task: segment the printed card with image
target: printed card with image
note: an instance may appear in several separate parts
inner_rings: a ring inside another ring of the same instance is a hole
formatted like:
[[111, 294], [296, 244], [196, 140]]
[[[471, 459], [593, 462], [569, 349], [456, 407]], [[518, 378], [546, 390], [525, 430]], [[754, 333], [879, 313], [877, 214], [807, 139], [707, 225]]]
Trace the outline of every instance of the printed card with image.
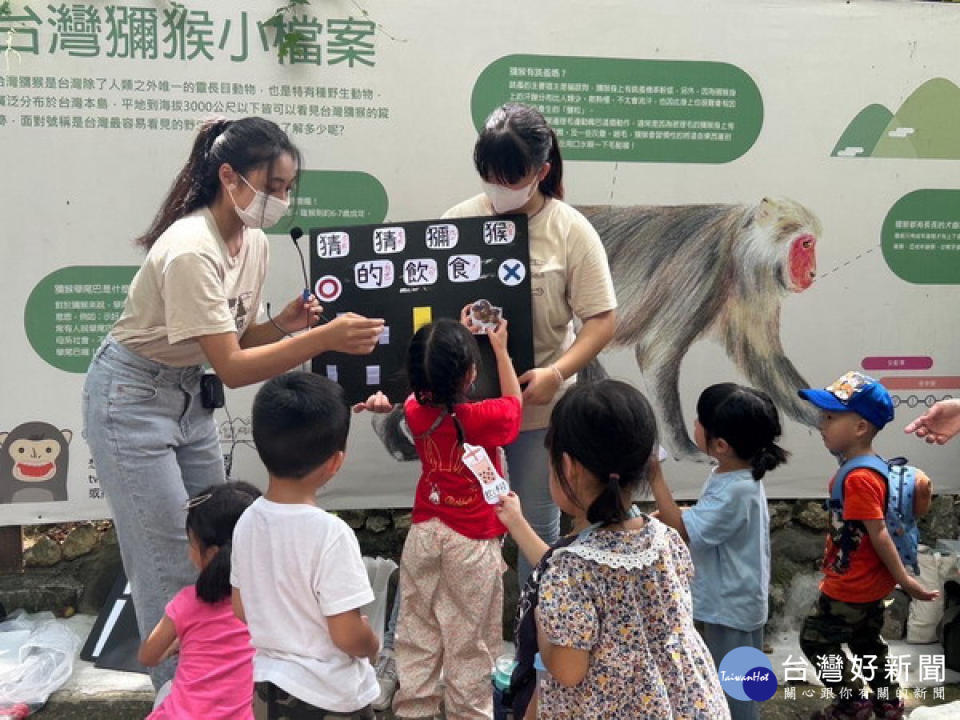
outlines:
[[483, 446], [477, 446], [464, 443], [463, 463], [472, 473], [480, 483], [485, 501], [489, 504], [499, 504], [501, 495], [507, 494], [510, 490], [507, 482], [497, 471]]
[[475, 334], [484, 332], [496, 328], [502, 318], [502, 308], [491, 304], [487, 299], [479, 299], [472, 304], [470, 311], [470, 317], [472, 330]]

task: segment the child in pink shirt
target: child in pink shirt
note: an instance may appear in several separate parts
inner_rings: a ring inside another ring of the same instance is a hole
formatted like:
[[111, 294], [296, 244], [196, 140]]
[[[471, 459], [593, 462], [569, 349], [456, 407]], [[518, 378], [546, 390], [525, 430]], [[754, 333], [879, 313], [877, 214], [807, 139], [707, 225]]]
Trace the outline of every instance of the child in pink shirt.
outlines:
[[186, 522], [190, 559], [200, 572], [196, 584], [182, 589], [167, 605], [164, 616], [141, 646], [137, 659], [150, 668], [175, 653], [180, 653], [170, 693], [146, 720], [176, 720], [184, 718], [203, 718], [207, 720], [252, 720], [253, 664], [254, 651], [246, 625], [235, 617], [231, 604], [230, 565], [232, 532], [241, 514], [261, 493], [251, 485], [240, 482], [212, 486], [188, 502]]

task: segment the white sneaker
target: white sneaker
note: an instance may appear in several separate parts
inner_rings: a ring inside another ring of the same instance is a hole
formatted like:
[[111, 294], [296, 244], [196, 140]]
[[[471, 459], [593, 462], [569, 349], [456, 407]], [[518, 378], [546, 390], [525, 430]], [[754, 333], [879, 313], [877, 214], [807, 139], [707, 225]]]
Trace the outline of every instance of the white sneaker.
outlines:
[[380, 694], [372, 704], [372, 708], [376, 711], [381, 712], [391, 708], [393, 699], [398, 687], [398, 680], [394, 652], [390, 649], [384, 649], [381, 653], [376, 666], [376, 674], [380, 690]]

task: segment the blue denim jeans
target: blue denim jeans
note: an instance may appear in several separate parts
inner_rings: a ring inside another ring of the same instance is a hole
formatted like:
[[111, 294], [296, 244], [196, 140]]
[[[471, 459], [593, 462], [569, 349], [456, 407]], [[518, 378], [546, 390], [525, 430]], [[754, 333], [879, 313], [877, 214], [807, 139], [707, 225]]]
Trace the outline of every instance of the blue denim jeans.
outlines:
[[[145, 639], [163, 616], [166, 605], [180, 589], [194, 582], [197, 574], [189, 559], [185, 524], [187, 499], [210, 485], [225, 482], [224, 464], [212, 411], [200, 406], [200, 383], [203, 367], [174, 368], [139, 356], [108, 336], [95, 354], [87, 374], [83, 392], [83, 430], [115, 524], [124, 568], [130, 584], [141, 637]], [[156, 689], [173, 676], [176, 660], [169, 660], [151, 671], [151, 678]]]
[[[522, 431], [515, 442], [505, 448], [511, 488], [519, 497], [524, 516], [538, 536], [550, 546], [558, 540], [560, 529], [560, 510], [551, 498], [549, 487], [549, 457], [544, 445], [547, 429]], [[523, 587], [533, 568], [519, 552], [517, 569], [519, 588]]]

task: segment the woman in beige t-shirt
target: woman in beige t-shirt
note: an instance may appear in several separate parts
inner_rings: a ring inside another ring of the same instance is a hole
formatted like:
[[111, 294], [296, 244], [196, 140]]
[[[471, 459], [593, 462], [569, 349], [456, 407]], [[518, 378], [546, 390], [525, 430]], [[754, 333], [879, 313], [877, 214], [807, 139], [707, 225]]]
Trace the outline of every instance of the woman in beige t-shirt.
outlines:
[[[188, 558], [184, 504], [202, 489], [225, 480], [224, 463], [213, 412], [200, 401], [203, 366], [208, 363], [229, 388], [248, 385], [287, 371], [328, 350], [366, 355], [375, 347], [384, 322], [348, 314], [314, 328], [320, 309], [316, 299], [295, 298], [272, 322], [257, 323], [268, 260], [268, 242], [261, 228], [273, 226], [284, 214], [301, 165], [299, 151], [275, 123], [258, 117], [234, 120], [217, 119], [202, 125], [190, 155], [148, 231], [138, 240], [148, 253], [130, 286], [123, 313], [93, 358], [83, 390], [84, 433], [115, 522], [125, 570], [129, 578], [141, 636], [145, 637], [163, 616], [166, 603], [183, 587], [194, 582], [196, 574]], [[174, 674], [170, 661], [152, 670], [153, 683], [158, 688]]]
[[[523, 104], [506, 104], [493, 111], [481, 131], [474, 148], [474, 164], [481, 178], [484, 192], [447, 210], [446, 217], [459, 217], [523, 212], [528, 218], [535, 367], [518, 378], [526, 386], [523, 394], [524, 412], [522, 431], [517, 441], [506, 449], [511, 485], [520, 498], [526, 519], [549, 545], [559, 537], [559, 510], [549, 495], [548, 458], [543, 444], [551, 410], [566, 386], [608, 344], [614, 333], [616, 300], [606, 255], [598, 234], [581, 213], [563, 201], [562, 160], [556, 136], [540, 112]], [[521, 557], [518, 568], [521, 586], [532, 568]], [[574, 318], [582, 323], [579, 332], [574, 333]]]
[[[506, 447], [510, 484], [520, 499], [525, 518], [540, 537], [550, 545], [558, 541], [560, 511], [550, 496], [548, 458], [544, 443], [551, 412], [564, 389], [613, 337], [616, 301], [607, 259], [598, 234], [580, 212], [563, 202], [562, 161], [556, 136], [539, 111], [519, 103], [500, 106], [489, 116], [474, 146], [474, 162], [485, 191], [449, 209], [444, 217], [466, 217], [522, 212], [528, 215], [535, 367], [518, 378], [526, 387], [523, 393], [523, 424], [517, 441]], [[384, 651], [376, 668], [382, 694], [373, 704], [375, 711], [389, 708], [398, 680], [393, 654], [395, 633], [401, 602], [398, 594], [383, 641]], [[521, 554], [518, 560], [518, 578], [522, 588], [532, 568]], [[406, 637], [405, 646], [421, 644], [425, 654], [429, 654], [430, 637]], [[574, 317], [582, 323], [579, 333], [574, 333]]]

